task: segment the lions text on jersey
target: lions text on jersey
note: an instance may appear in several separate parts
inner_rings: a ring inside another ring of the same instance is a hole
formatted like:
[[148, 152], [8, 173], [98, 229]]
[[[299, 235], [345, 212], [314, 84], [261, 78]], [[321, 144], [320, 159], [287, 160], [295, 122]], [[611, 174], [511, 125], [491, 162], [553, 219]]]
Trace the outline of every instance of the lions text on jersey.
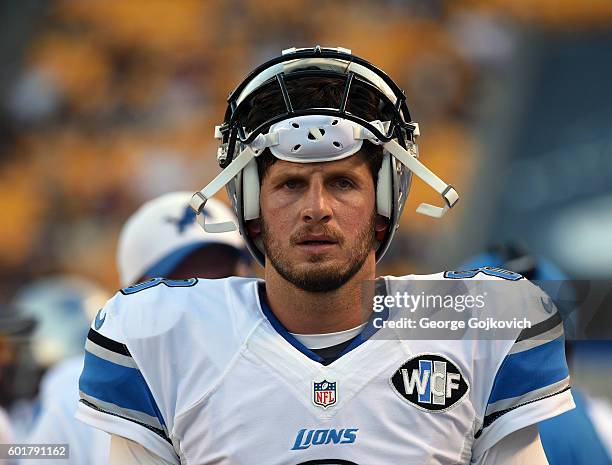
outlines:
[[[81, 399], [76, 416], [86, 423], [137, 442], [172, 463], [203, 464], [246, 464], [289, 465], [326, 463], [365, 464], [465, 464], [478, 457], [508, 434], [573, 408], [564, 353], [561, 321], [551, 308], [535, 309], [541, 320], [529, 330], [517, 329], [514, 338], [501, 340], [404, 340], [400, 338], [372, 339], [372, 326], [366, 326], [337, 359], [327, 365], [286, 331], [260, 297], [264, 283], [255, 279], [230, 278], [220, 280], [152, 281], [126, 289], [109, 301], [92, 325], [86, 347], [86, 362], [80, 381]], [[404, 289], [417, 280], [443, 280], [443, 274], [384, 278], [388, 292]], [[494, 303], [498, 309], [544, 300], [518, 298]], [[540, 290], [529, 284], [530, 291], [539, 296]]]

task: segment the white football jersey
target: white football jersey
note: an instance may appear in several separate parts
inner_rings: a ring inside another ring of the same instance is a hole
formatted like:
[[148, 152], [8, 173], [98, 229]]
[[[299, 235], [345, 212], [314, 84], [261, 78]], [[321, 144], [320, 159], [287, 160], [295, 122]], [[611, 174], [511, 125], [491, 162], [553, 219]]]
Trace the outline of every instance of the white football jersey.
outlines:
[[[270, 465], [363, 464], [468, 464], [508, 434], [572, 408], [561, 321], [554, 308], [537, 287], [528, 283], [530, 297], [521, 292], [488, 303], [500, 315], [529, 305], [539, 321], [529, 329], [515, 329], [511, 337], [489, 339], [469, 334], [449, 340], [401, 337], [390, 330], [381, 338], [371, 322], [334, 362], [324, 365], [319, 356], [298, 342], [274, 316], [261, 297], [264, 282], [254, 279], [189, 280], [173, 281], [159, 278], [121, 290], [98, 314], [88, 336], [77, 417], [88, 424], [139, 443], [166, 460], [179, 464], [263, 464]], [[451, 273], [383, 279], [389, 296], [429, 279], [463, 284], [467, 279], [501, 280], [484, 273]]]

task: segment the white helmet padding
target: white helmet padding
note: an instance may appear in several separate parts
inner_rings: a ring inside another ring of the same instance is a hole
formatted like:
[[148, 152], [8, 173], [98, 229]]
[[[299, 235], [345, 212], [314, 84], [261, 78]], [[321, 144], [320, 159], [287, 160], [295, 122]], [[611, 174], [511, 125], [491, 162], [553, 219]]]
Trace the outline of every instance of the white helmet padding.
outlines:
[[[222, 140], [217, 159], [224, 170], [204, 188], [193, 196], [190, 205], [197, 214], [198, 222], [210, 233], [237, 229], [233, 223], [205, 224], [202, 211], [207, 199], [226, 186], [239, 222], [238, 226], [249, 249], [259, 263], [264, 264], [265, 256], [259, 239], [249, 237], [245, 222], [260, 218], [259, 203], [260, 183], [256, 159], [267, 148], [278, 159], [296, 163], [327, 162], [346, 158], [360, 151], [364, 140], [383, 147], [383, 157], [376, 188], [376, 203], [377, 213], [389, 219], [387, 234], [376, 250], [377, 261], [384, 255], [398, 226], [410, 186], [411, 174], [415, 174], [440, 194], [445, 202], [442, 207], [425, 204], [418, 206], [417, 213], [440, 218], [458, 201], [458, 194], [418, 160], [418, 149], [416, 143], [418, 124], [411, 121], [404, 94], [388, 76], [366, 61], [352, 55], [345, 50], [315, 48], [289, 52], [259, 67], [249, 75], [230, 97], [225, 122], [215, 130], [215, 136]], [[337, 108], [293, 108], [290, 93], [284, 81], [314, 76], [324, 78], [331, 76], [345, 85], [342, 99]], [[250, 132], [245, 128], [244, 117], [253, 108], [259, 108], [252, 100], [261, 88], [268, 91], [276, 85], [287, 112], [278, 114], [262, 114], [267, 118]], [[347, 102], [357, 86], [376, 97], [387, 110], [379, 110], [385, 121], [371, 121], [359, 112], [360, 105], [347, 107]]]
[[242, 172], [243, 198], [243, 215], [246, 221], [247, 221], [259, 218], [260, 214], [260, 204], [259, 200], [260, 196], [260, 183], [257, 164], [255, 160], [251, 160], [243, 170]]
[[[276, 123], [270, 127], [269, 133], [278, 133], [278, 140], [275, 144], [270, 146], [270, 151], [276, 158], [290, 162], [309, 163], [340, 160], [354, 154], [361, 149], [364, 139], [356, 139], [354, 129], [359, 126], [354, 122], [331, 116], [323, 115], [307, 115], [299, 117], [292, 118]], [[258, 139], [254, 139], [253, 145], [257, 146]]]

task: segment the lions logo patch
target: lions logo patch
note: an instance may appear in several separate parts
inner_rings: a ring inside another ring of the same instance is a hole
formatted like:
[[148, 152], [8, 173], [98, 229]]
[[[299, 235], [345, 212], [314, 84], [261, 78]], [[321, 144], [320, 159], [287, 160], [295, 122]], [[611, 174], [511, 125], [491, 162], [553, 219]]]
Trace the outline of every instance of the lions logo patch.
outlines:
[[432, 412], [443, 412], [449, 410], [460, 402], [469, 390], [469, 385], [465, 377], [454, 363], [444, 356], [436, 354], [421, 354], [407, 361], [394, 373], [390, 379], [391, 386], [401, 397], [419, 409]]

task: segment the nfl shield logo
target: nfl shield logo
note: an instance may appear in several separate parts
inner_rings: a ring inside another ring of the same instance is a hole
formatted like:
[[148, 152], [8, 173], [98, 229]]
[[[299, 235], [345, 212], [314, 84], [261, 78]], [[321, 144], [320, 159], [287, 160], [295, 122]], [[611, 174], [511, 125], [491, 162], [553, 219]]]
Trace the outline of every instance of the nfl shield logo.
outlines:
[[323, 382], [313, 382], [313, 395], [312, 399], [314, 404], [321, 407], [325, 409], [335, 404], [337, 400], [336, 382], [330, 382], [326, 380], [321, 381]]

